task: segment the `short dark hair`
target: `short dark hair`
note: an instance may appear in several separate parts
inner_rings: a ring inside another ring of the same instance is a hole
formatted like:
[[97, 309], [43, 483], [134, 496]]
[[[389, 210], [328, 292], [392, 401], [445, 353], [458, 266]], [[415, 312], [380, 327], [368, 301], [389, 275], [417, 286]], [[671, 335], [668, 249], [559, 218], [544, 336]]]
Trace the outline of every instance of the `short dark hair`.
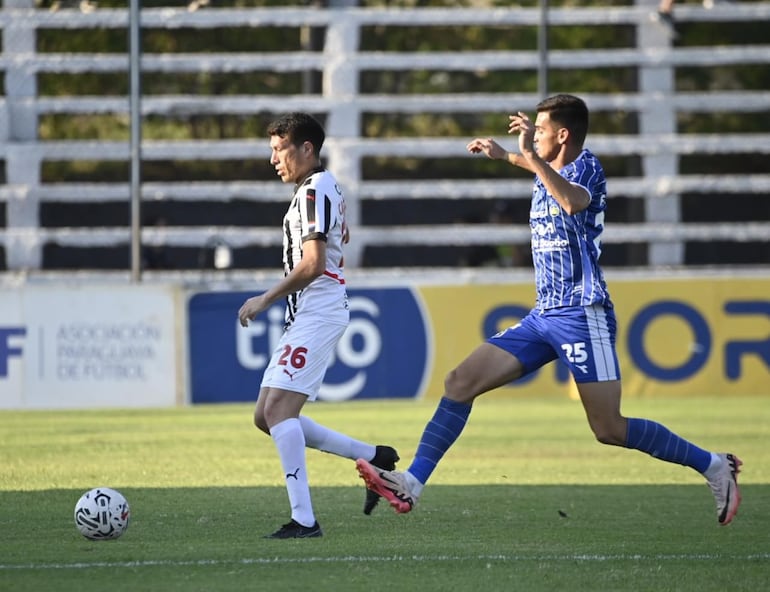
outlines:
[[325, 139], [325, 132], [322, 126], [314, 117], [309, 114], [300, 112], [292, 112], [282, 116], [270, 123], [267, 128], [267, 135], [288, 138], [291, 143], [298, 147], [308, 141], [312, 144], [315, 154], [319, 155]]
[[582, 147], [587, 134], [589, 122], [589, 114], [588, 109], [583, 100], [575, 96], [567, 94], [559, 94], [547, 98], [540, 102], [536, 108], [537, 112], [547, 112], [551, 120], [560, 126], [568, 129], [575, 143], [580, 147]]

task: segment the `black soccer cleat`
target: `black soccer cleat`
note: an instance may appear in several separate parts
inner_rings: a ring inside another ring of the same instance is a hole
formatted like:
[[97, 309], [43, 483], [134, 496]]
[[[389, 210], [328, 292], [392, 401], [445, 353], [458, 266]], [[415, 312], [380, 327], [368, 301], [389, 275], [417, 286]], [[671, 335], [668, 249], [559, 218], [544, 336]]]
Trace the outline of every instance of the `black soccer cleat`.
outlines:
[[318, 522], [316, 521], [313, 526], [309, 527], [304, 526], [292, 519], [290, 522], [284, 525], [272, 534], [266, 535], [262, 538], [271, 539], [313, 538], [320, 537], [324, 534], [323, 533]]
[[[395, 469], [396, 462], [400, 460], [398, 453], [394, 448], [382, 445], [377, 445], [375, 456], [371, 459], [370, 464], [379, 468], [390, 471]], [[373, 510], [377, 505], [381, 496], [373, 491], [366, 489], [366, 494], [364, 507], [363, 511], [365, 515], [370, 515]]]

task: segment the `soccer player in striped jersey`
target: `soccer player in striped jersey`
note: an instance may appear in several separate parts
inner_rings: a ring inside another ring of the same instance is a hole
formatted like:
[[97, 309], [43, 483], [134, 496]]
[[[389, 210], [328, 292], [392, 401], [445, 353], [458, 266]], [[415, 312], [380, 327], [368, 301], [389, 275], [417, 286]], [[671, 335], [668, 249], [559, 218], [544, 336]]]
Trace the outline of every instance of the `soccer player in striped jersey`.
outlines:
[[[266, 538], [306, 538], [323, 536], [313, 511], [306, 470], [305, 446], [354, 460], [362, 456], [376, 466], [393, 469], [399, 456], [392, 447], [368, 444], [322, 426], [301, 413], [305, 402], [316, 398], [337, 343], [349, 324], [349, 310], [343, 270], [343, 246], [350, 239], [345, 220], [345, 201], [334, 176], [321, 165], [320, 153], [325, 137], [324, 129], [316, 119], [306, 113], [291, 113], [276, 120], [267, 127], [271, 150], [270, 162], [283, 182], [293, 184], [294, 189], [288, 210], [283, 220], [283, 279], [263, 293], [247, 299], [237, 314], [243, 327], [280, 299], [286, 298], [284, 331], [262, 378], [254, 417], [255, 425], [273, 439], [283, 467], [291, 510], [291, 520]], [[370, 513], [380, 496], [368, 490], [364, 512]]]
[[740, 500], [737, 478], [741, 461], [733, 454], [709, 452], [692, 444], [659, 423], [646, 419], [624, 417], [620, 412], [621, 391], [620, 372], [615, 348], [616, 322], [613, 306], [599, 263], [606, 202], [606, 181], [599, 159], [583, 146], [588, 129], [589, 113], [584, 101], [572, 95], [555, 95], [539, 103], [534, 123], [521, 111], [509, 117], [509, 133], [518, 134], [519, 154], [509, 153], [491, 138], [476, 138], [468, 144], [468, 150], [524, 168], [535, 174], [530, 213], [531, 243], [536, 279], [536, 306], [518, 323], [489, 338], [445, 377], [445, 392], [432, 419], [425, 428], [414, 459], [406, 472], [381, 470], [360, 458], [356, 467], [369, 488], [386, 498], [398, 513], [410, 512], [441, 458], [462, 432], [476, 397], [532, 372], [558, 358], [568, 366], [576, 382], [590, 427], [599, 442], [642, 451], [662, 460], [690, 467], [703, 474], [715, 497], [719, 524], [727, 525], [736, 514]]

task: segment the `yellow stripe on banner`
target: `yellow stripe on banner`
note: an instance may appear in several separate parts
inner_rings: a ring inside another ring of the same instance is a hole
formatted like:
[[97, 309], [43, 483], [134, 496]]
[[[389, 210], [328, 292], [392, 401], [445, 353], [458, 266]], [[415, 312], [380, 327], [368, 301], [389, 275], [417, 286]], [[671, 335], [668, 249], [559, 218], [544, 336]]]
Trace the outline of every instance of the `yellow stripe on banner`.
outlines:
[[[614, 281], [610, 287], [618, 321], [617, 351], [621, 368], [624, 396], [713, 395], [770, 395], [770, 279], [715, 278], [670, 280]], [[438, 397], [443, 393], [443, 377], [487, 337], [517, 322], [534, 304], [534, 288], [529, 284], [499, 284], [456, 286], [422, 286], [419, 290], [431, 319], [435, 348], [434, 371], [423, 396]], [[570, 377], [559, 371], [556, 364], [549, 364], [524, 384], [507, 386], [497, 390], [496, 394], [511, 395], [569, 396], [577, 399], [577, 391]]]

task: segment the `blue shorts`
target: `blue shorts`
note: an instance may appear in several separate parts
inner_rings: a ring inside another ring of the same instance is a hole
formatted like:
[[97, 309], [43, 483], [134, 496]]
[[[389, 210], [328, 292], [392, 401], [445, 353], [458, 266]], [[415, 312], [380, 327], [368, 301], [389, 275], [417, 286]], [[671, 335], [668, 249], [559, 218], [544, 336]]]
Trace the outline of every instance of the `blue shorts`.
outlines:
[[615, 347], [616, 335], [616, 320], [612, 306], [596, 304], [592, 306], [559, 308], [542, 311], [534, 308], [517, 324], [489, 338], [487, 342], [513, 354], [523, 365], [523, 376], [535, 371], [547, 363], [560, 358], [570, 370], [577, 383], [620, 380], [620, 371]]

